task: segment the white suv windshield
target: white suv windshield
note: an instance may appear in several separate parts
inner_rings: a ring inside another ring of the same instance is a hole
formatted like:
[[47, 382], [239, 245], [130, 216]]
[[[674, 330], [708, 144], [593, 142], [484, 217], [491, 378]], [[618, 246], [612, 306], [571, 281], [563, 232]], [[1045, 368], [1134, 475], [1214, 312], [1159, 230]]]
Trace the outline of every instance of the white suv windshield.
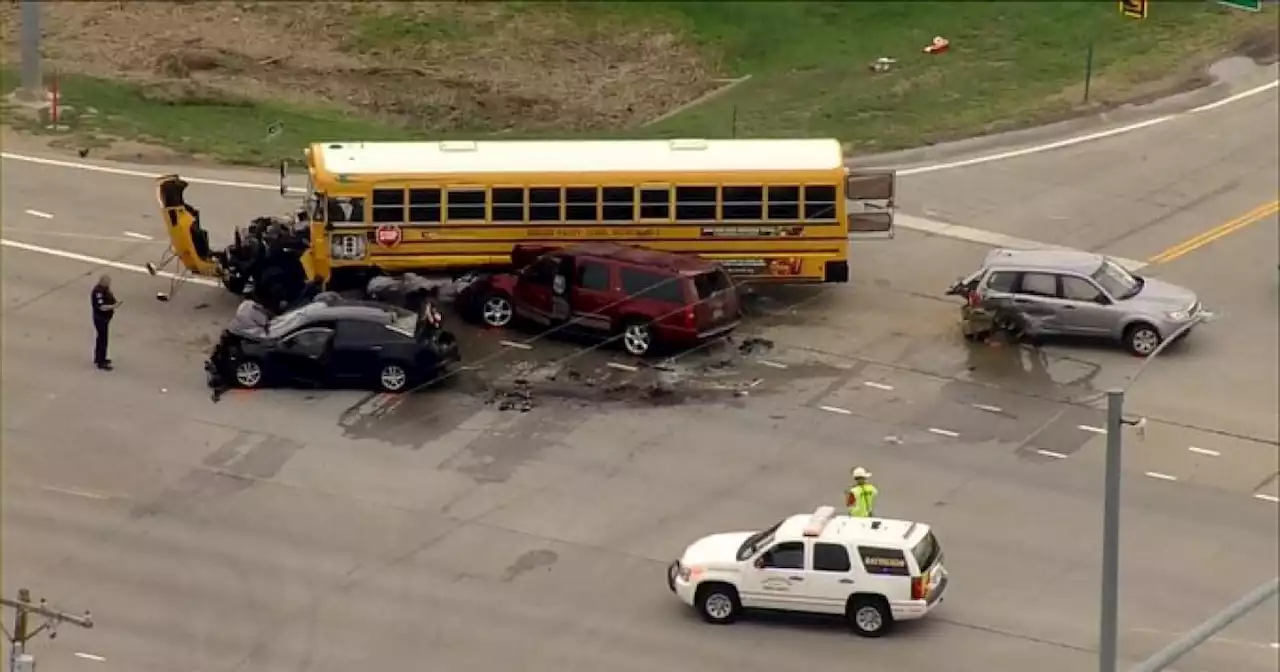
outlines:
[[769, 545], [773, 542], [774, 535], [777, 529], [784, 521], [779, 521], [768, 528], [752, 535], [741, 545], [736, 556], [738, 561], [743, 561], [754, 555], [761, 549]]
[[1114, 298], [1119, 299], [1129, 298], [1138, 292], [1141, 287], [1141, 282], [1122, 267], [1107, 258], [1092, 275], [1091, 277]]

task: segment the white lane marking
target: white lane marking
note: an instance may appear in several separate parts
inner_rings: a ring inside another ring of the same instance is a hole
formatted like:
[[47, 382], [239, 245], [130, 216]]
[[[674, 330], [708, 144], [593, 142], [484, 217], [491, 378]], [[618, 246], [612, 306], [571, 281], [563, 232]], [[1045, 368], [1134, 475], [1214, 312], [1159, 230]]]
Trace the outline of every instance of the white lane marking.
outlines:
[[781, 363], [763, 359], [757, 361], [764, 366], [777, 369], [786, 369], [789, 367], [785, 364]]
[[1174, 481], [1178, 480], [1177, 477], [1159, 472], [1154, 472], [1148, 471], [1143, 474], [1154, 479], [1169, 481]]
[[1101, 434], [1105, 435], [1107, 433], [1107, 429], [1086, 425], [1081, 424], [1076, 427], [1081, 430], [1097, 434]]
[[41, 211], [30, 209], [26, 209], [25, 213], [32, 216], [44, 219], [53, 219], [55, 215]]
[[1002, 413], [1003, 411], [1001, 407], [984, 404], [978, 404], [974, 403], [976, 404], [971, 404], [972, 407], [977, 409], [993, 413]]
[[[17, 249], [73, 260], [97, 266], [145, 274], [149, 273], [145, 267], [71, 252], [57, 249], [44, 247], [0, 238], [0, 245]], [[181, 276], [164, 271], [159, 271], [156, 276], [212, 287], [221, 287], [220, 283], [209, 278], [194, 276]]]
[[954, 438], [959, 437], [959, 433], [953, 431], [942, 429], [930, 427], [927, 431], [934, 434]]
[[1166, 115], [1118, 127], [1071, 137], [1047, 143], [959, 160], [929, 165], [900, 169], [896, 172], [900, 176], [910, 176], [983, 164], [1051, 151], [1120, 135], [1166, 123], [1181, 117], [1209, 111], [1270, 90], [1280, 85], [1280, 80], [1274, 80], [1265, 84], [1192, 109], [1186, 113]]
[[1193, 114], [1209, 111], [1255, 95], [1276, 87], [1280, 84], [1280, 80], [1274, 80], [1265, 84], [1253, 88], [1227, 97], [1220, 100], [1205, 104], [1192, 109], [1189, 112]]
[[838, 414], [847, 415], [852, 415], [852, 411], [843, 408], [823, 405], [818, 407], [822, 410]]
[[501, 340], [500, 344], [504, 346], [519, 349], [530, 350], [534, 347], [528, 343], [523, 343], [507, 340]]
[[1262, 493], [1254, 493], [1253, 497], [1261, 500], [1276, 503], [1280, 503], [1280, 497]]
[[1036, 450], [1036, 453], [1043, 456], [1052, 458], [1057, 459], [1066, 459], [1068, 455], [1052, 451], [1044, 450]]
[[136, 242], [124, 236], [114, 236], [62, 231], [56, 231], [39, 229], [5, 226], [3, 228], [4, 233], [13, 234], [47, 236], [73, 239], [124, 242]]
[[619, 370], [630, 372], [634, 372], [638, 371], [638, 368], [634, 366], [622, 363], [611, 361], [607, 363], [608, 368], [613, 368]]
[[137, 239], [142, 240], [153, 240], [152, 236], [147, 235], [130, 231], [124, 231], [123, 234], [128, 237]]
[[77, 652], [73, 654], [79, 658], [85, 659], [97, 662], [105, 662], [106, 658], [102, 656], [97, 655], [83, 652]]
[[98, 500], [106, 500], [110, 498], [106, 495], [70, 488], [64, 488], [55, 486], [45, 485], [41, 488], [46, 491], [73, 496], [89, 499]]
[[[91, 172], [152, 179], [160, 178], [162, 174], [108, 166], [39, 157], [0, 151], [1, 158], [55, 167], [83, 170]], [[279, 185], [183, 176], [184, 181], [193, 184], [201, 184], [233, 188], [274, 191], [278, 193]], [[292, 187], [287, 190], [292, 193], [306, 193], [303, 189]]]
[[[993, 247], [1023, 250], [1070, 250], [1071, 248], [1021, 238], [997, 232], [984, 230], [935, 220], [917, 217], [900, 213], [895, 213], [895, 226], [928, 234], [970, 242]], [[1145, 262], [1119, 257], [1111, 257], [1120, 265], [1131, 271], [1137, 271], [1147, 266]]]
[[[1216, 636], [1208, 638], [1207, 643], [1212, 643], [1254, 648], [1280, 648], [1280, 643], [1275, 643], [1269, 644], [1261, 642], [1256, 642]], [[1171, 637], [1177, 637], [1186, 633], [1173, 632], [1147, 628], [1134, 628], [1131, 632], [1142, 633], [1146, 633]]]
[[1195, 453], [1213, 457], [1218, 457], [1221, 453], [1217, 451], [1206, 449], [1201, 448], [1194, 446], [1190, 446], [1188, 450]]
[[891, 385], [881, 383], [873, 381], [864, 381], [864, 386], [887, 391], [893, 391], [895, 388]]

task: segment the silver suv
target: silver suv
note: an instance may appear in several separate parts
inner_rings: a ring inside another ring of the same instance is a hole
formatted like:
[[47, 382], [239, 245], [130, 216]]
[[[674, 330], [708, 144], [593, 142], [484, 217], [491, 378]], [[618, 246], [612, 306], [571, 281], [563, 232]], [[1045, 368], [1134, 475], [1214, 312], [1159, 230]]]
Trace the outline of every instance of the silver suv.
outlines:
[[997, 249], [987, 255], [980, 270], [958, 282], [949, 293], [969, 296], [971, 306], [978, 306], [996, 317], [995, 326], [1017, 330], [1028, 336], [1073, 336], [1115, 339], [1136, 356], [1150, 356], [1167, 337], [1185, 335], [1195, 323], [1207, 321], [1212, 315], [1203, 309], [1194, 292], [1166, 282], [1134, 275], [1113, 260], [1099, 254], [1064, 250], [1019, 250]]

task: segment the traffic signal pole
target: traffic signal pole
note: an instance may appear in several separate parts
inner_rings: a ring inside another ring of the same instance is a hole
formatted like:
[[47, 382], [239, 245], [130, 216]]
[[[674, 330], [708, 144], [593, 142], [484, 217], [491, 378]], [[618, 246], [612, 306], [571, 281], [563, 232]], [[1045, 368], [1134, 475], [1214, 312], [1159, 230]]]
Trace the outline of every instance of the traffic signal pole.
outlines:
[[[93, 628], [92, 614], [87, 610], [81, 615], [73, 614], [50, 608], [43, 597], [38, 603], [33, 603], [28, 589], [23, 588], [18, 591], [17, 599], [0, 598], [0, 605], [14, 609], [15, 613], [13, 633], [5, 633], [11, 647], [9, 663], [10, 672], [22, 672], [30, 667], [33, 661], [25, 651], [27, 642], [42, 632], [48, 631], [51, 637], [56, 636], [57, 627], [63, 623], [69, 623], [84, 628]], [[45, 619], [43, 623], [33, 629], [31, 627], [33, 617]], [[25, 667], [19, 669], [20, 664]]]

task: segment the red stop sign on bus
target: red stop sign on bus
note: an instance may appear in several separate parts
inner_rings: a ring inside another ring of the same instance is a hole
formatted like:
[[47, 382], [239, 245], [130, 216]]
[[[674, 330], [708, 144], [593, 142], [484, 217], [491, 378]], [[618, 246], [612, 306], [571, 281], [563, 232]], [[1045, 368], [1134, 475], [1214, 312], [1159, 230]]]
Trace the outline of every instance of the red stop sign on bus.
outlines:
[[402, 240], [403, 235], [400, 227], [392, 225], [383, 225], [378, 227], [375, 232], [375, 240], [379, 245], [387, 247], [393, 247], [399, 244]]

